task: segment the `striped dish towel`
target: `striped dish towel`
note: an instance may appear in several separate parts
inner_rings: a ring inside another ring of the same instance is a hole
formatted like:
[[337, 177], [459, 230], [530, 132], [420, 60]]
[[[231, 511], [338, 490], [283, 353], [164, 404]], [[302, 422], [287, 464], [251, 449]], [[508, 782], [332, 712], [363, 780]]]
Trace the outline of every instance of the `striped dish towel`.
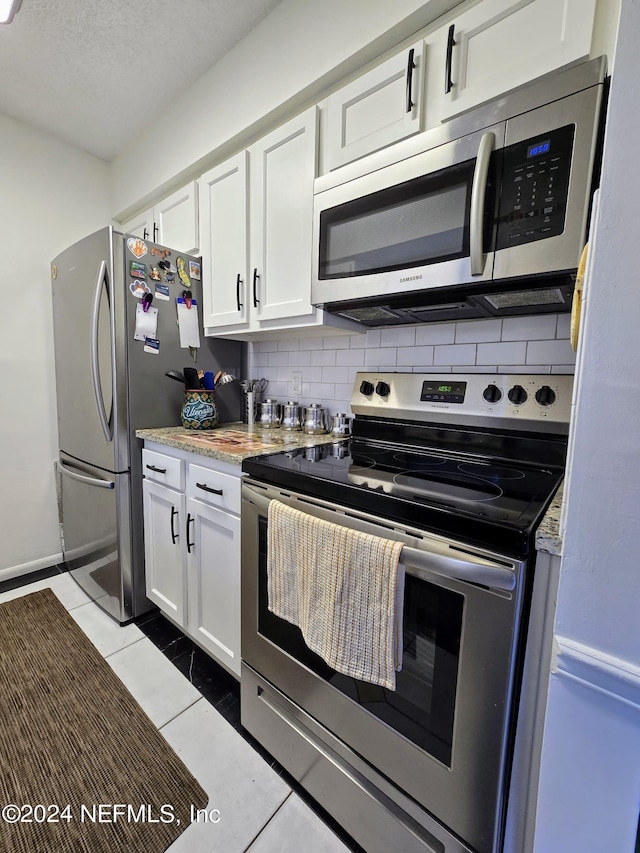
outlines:
[[364, 533], [334, 524], [271, 500], [268, 513], [268, 546], [267, 561], [269, 610], [301, 629], [306, 644], [337, 672], [390, 689], [395, 691], [396, 673], [402, 666], [402, 629], [404, 582], [404, 567], [399, 561], [402, 543]]

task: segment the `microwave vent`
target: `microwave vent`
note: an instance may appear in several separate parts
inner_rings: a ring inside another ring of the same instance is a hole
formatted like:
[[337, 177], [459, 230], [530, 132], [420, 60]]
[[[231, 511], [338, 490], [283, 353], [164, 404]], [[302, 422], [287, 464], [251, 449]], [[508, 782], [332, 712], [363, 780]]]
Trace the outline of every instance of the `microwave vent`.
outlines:
[[555, 288], [551, 289], [530, 290], [498, 293], [482, 297], [496, 309], [520, 308], [551, 305], [565, 305], [565, 300], [560, 289]]
[[339, 311], [340, 316], [360, 322], [365, 323], [373, 323], [378, 322], [383, 323], [386, 321], [396, 319], [397, 315], [391, 311], [381, 307], [368, 307], [356, 308]]

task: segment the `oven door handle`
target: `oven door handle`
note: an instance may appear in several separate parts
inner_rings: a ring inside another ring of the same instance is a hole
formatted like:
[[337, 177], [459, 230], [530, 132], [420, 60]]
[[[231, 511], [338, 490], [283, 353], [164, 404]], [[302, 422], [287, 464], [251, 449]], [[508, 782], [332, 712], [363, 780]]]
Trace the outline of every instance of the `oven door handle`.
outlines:
[[[468, 560], [418, 549], [405, 545], [400, 554], [400, 560], [405, 566], [407, 573], [428, 581], [430, 574], [485, 586], [492, 589], [510, 592], [516, 588], [516, 573], [511, 569], [477, 557]], [[268, 516], [268, 508], [271, 500], [261, 495], [254, 489], [244, 483], [242, 489], [244, 498], [262, 513]]]

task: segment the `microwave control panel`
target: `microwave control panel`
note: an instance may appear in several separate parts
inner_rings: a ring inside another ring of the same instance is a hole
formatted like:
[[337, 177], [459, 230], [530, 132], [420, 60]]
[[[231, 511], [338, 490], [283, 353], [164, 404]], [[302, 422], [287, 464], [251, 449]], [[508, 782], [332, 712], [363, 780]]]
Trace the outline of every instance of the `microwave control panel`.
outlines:
[[503, 249], [559, 235], [564, 229], [575, 127], [571, 124], [504, 148], [503, 176], [496, 249]]

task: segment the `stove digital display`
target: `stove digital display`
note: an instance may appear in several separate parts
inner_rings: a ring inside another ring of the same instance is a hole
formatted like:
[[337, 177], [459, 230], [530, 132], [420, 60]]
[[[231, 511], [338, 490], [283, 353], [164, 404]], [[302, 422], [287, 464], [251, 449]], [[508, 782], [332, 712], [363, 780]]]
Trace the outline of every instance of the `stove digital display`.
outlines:
[[464, 402], [467, 384], [466, 382], [454, 382], [436, 379], [423, 381], [420, 400], [424, 402], [430, 402], [453, 403], [460, 404]]

